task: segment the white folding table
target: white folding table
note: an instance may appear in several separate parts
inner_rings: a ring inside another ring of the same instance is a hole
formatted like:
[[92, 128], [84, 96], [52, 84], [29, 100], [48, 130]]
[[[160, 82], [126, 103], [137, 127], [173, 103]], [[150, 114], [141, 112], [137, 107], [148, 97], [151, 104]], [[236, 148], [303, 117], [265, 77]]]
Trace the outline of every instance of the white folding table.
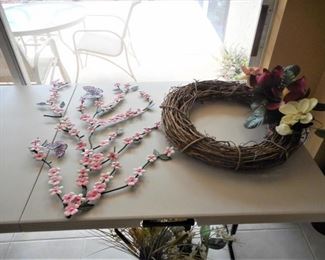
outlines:
[[[49, 195], [47, 168], [42, 166], [32, 158], [27, 148], [31, 140], [37, 137], [49, 140], [65, 140], [69, 146], [64, 159], [60, 162], [65, 192], [72, 191], [80, 193], [80, 189], [75, 183], [80, 155], [74, 148], [75, 143], [61, 133], [56, 134], [54, 119], [41, 116], [46, 112], [38, 108], [35, 104], [46, 99], [49, 90], [45, 85], [25, 88], [0, 87], [0, 116], [1, 120], [0, 135], [1, 188], [0, 213], [0, 232], [8, 232], [100, 228], [138, 226], [142, 220], [174, 219], [192, 218], [200, 224], [295, 222], [325, 221], [325, 179], [322, 173], [304, 147], [291, 156], [285, 164], [256, 172], [238, 172], [210, 166], [177, 152], [172, 160], [167, 162], [159, 161], [149, 168], [140, 184], [134, 189], [128, 189], [105, 195], [91, 210], [74, 216], [70, 219], [64, 218], [62, 205], [57, 197]], [[163, 133], [158, 131], [152, 133], [150, 137], [145, 138], [140, 146], [135, 146], [121, 156], [122, 170], [114, 179], [111, 188], [121, 185], [134, 168], [141, 165], [153, 149], [163, 150], [168, 143]], [[156, 104], [153, 111], [119, 125], [125, 131], [124, 136], [128, 136], [161, 119], [159, 105], [171, 86], [177, 84], [171, 82], [151, 83], [138, 83], [140, 88], [151, 94]], [[82, 127], [82, 132], [86, 133], [84, 126], [78, 119], [80, 114], [76, 109], [83, 91], [79, 85], [73, 93], [73, 86], [60, 94], [67, 105], [67, 115]], [[201, 129], [219, 129], [224, 135], [228, 127], [218, 124], [218, 120], [214, 121], [210, 110], [203, 109], [196, 115]], [[116, 111], [123, 111], [129, 108], [143, 107], [145, 103], [134, 93], [128, 94], [125, 102]], [[112, 99], [112, 82], [98, 87], [103, 87], [106, 102]], [[108, 131], [104, 131], [94, 136], [94, 142], [98, 141]], [[229, 118], [229, 126], [242, 118]], [[115, 144], [117, 148], [122, 145], [119, 139]], [[220, 116], [224, 111], [217, 111]]]

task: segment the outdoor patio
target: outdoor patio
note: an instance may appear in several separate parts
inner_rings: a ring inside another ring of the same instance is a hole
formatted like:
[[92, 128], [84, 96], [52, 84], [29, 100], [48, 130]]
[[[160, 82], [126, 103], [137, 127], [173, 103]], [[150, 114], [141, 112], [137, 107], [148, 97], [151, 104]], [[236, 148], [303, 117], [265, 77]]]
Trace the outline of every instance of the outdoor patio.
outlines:
[[[130, 55], [130, 64], [136, 77], [139, 82], [146, 81], [180, 81], [198, 79], [210, 79], [216, 77], [220, 62], [217, 57], [220, 57], [223, 45], [212, 25], [204, 14], [202, 9], [197, 2], [191, 1], [185, 2], [156, 2], [144, 1], [134, 8], [129, 26], [131, 41], [136, 57]], [[86, 67], [81, 70], [79, 82], [95, 84], [110, 81], [127, 82], [133, 79], [113, 65], [103, 60], [89, 56]], [[114, 13], [125, 17], [127, 10], [123, 4], [112, 2], [102, 2], [98, 3], [86, 2], [79, 2], [92, 14], [101, 15]], [[59, 44], [59, 49], [63, 62], [68, 70], [70, 75], [74, 75], [76, 68], [76, 61], [74, 55], [70, 52], [61, 44]], [[71, 36], [75, 28], [71, 28], [63, 32], [63, 38], [71, 41]], [[119, 63], [125, 65], [125, 59], [122, 57], [117, 59]], [[93, 27], [101, 28], [101, 24], [91, 26]], [[97, 23], [101, 23], [98, 19]], [[116, 26], [120, 25], [116, 22]]]
[[[186, 81], [208, 79], [214, 79], [220, 76], [219, 70], [222, 62], [224, 48], [242, 49], [248, 55], [253, 41], [261, 1], [241, 0], [232, 0], [227, 7], [223, 1], [215, 1], [219, 6], [214, 5], [206, 1], [142, 1], [134, 8], [129, 25], [130, 38], [132, 51], [130, 57], [130, 65], [138, 82], [147, 81]], [[73, 44], [72, 40], [74, 32], [89, 27], [97, 29], [102, 29], [116, 30], [120, 26], [119, 21], [112, 19], [107, 19], [106, 15], [116, 15], [125, 18], [131, 1], [80, 1], [76, 4], [84, 7], [85, 15], [101, 15], [94, 20], [86, 18], [84, 22], [60, 31], [65, 44], [56, 35], [54, 37], [62, 62], [73, 82], [76, 72], [76, 59], [73, 51]], [[115, 66], [103, 60], [89, 56], [86, 65], [81, 69], [79, 82], [95, 84], [110, 81], [128, 82], [133, 80], [129, 76]], [[113, 58], [119, 64], [126, 66], [124, 57]], [[3, 4], [4, 9], [16, 4]], [[33, 56], [33, 51], [29, 51], [28, 55]], [[47, 3], [42, 2], [45, 9]], [[251, 13], [247, 18], [248, 9]]]

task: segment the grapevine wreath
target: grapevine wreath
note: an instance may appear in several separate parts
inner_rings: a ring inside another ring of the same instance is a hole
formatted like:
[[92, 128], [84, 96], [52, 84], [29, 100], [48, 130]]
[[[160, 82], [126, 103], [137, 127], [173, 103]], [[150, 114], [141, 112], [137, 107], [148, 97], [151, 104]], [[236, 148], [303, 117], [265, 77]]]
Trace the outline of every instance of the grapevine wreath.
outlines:
[[[247, 83], [235, 82], [229, 82], [214, 80], [194, 82], [180, 87], [174, 87], [165, 98], [161, 106], [162, 110], [162, 120], [167, 138], [178, 149], [188, 155], [209, 164], [237, 170], [251, 170], [271, 167], [285, 162], [291, 154], [301, 146], [308, 135], [308, 129], [313, 125], [314, 119], [310, 112], [312, 110], [324, 110], [324, 104], [319, 104], [316, 98], [307, 98], [310, 91], [306, 86], [304, 77], [296, 79], [301, 69], [296, 65], [291, 65], [286, 67], [278, 66], [271, 70], [256, 68], [243, 68], [247, 78]], [[267, 124], [269, 131], [260, 143], [251, 142], [237, 145], [232, 141], [221, 141], [211, 136], [199, 132], [190, 120], [190, 113], [194, 104], [206, 101], [220, 100], [220, 99], [242, 103], [251, 107], [253, 113], [246, 119], [245, 128], [254, 128], [262, 124]], [[325, 129], [318, 129], [317, 132], [323, 135]]]

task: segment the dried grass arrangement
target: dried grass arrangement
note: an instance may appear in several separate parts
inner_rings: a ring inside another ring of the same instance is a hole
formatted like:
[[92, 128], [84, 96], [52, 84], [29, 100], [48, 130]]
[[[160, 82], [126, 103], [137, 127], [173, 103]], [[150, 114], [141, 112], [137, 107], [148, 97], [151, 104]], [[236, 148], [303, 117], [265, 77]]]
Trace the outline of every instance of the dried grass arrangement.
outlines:
[[[238, 170], [250, 170], [266, 168], [280, 164], [286, 161], [291, 154], [302, 144], [308, 133], [307, 128], [302, 127], [294, 131], [289, 135], [281, 135], [274, 130], [275, 126], [270, 124], [271, 131], [265, 136], [263, 141], [259, 143], [250, 142], [242, 145], [238, 145], [229, 140], [224, 141], [216, 140], [216, 138], [199, 132], [190, 120], [190, 114], [194, 104], [204, 101], [227, 100], [243, 103], [252, 106], [255, 101], [254, 88], [242, 83], [212, 80], [206, 81], [194, 82], [184, 86], [172, 88], [170, 92], [165, 98], [161, 106], [162, 110], [162, 120], [167, 138], [174, 146], [184, 153], [211, 165]], [[264, 116], [262, 121], [267, 122]], [[259, 120], [255, 127], [261, 123]]]

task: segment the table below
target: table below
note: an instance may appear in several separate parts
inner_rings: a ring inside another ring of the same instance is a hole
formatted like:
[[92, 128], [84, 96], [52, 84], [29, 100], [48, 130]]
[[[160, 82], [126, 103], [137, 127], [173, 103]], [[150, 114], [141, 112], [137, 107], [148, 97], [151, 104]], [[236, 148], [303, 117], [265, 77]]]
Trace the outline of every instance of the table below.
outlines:
[[[209, 166], [188, 157], [180, 153], [176, 154], [173, 160], [167, 162], [159, 161], [148, 169], [142, 181], [136, 188], [105, 195], [93, 209], [68, 219], [64, 218], [62, 205], [57, 198], [49, 195], [48, 177], [44, 167], [37, 176], [38, 169], [32, 159], [28, 160], [20, 158], [29, 156], [28, 151], [20, 152], [16, 160], [21, 161], [21, 165], [15, 165], [15, 178], [32, 178], [35, 183], [29, 196], [23, 195], [20, 199], [26, 206], [20, 208], [21, 216], [17, 223], [20, 231], [99, 228], [130, 226], [138, 226], [143, 219], [178, 218], [193, 218], [200, 224], [288, 222], [325, 221], [325, 178], [304, 147], [302, 147], [283, 165], [257, 172], [237, 172]], [[120, 173], [115, 177], [111, 187], [120, 185], [135, 167], [139, 166], [154, 149], [162, 150], [168, 144], [162, 132], [153, 132], [150, 137], [145, 138], [141, 144], [131, 149], [120, 158], [123, 167]], [[64, 192], [74, 191], [80, 193], [79, 189], [75, 184], [79, 158], [78, 152], [73, 150], [75, 143], [66, 139], [60, 132], [55, 139], [65, 139], [69, 145], [66, 157], [60, 165], [62, 171]], [[125, 131], [124, 136], [128, 136], [160, 119], [160, 110], [157, 105], [153, 111], [143, 114], [141, 118], [133, 119], [120, 125]], [[140, 88], [151, 94], [155, 102], [158, 105], [173, 83], [139, 83]], [[74, 93], [66, 113], [76, 124], [80, 114], [75, 110], [84, 91], [79, 86]], [[145, 104], [138, 97], [136, 93], [128, 94], [125, 102], [117, 111], [123, 111], [131, 106], [133, 108], [141, 107]], [[200, 116], [209, 118], [200, 122], [200, 129], [204, 129], [207, 123], [206, 128], [213, 129], [211, 125], [220, 129], [224, 128], [203, 109]], [[33, 128], [34, 135], [44, 139], [45, 125], [51, 130], [50, 126], [38, 119], [37, 124], [27, 127], [25, 131]], [[6, 117], [4, 126], [7, 131], [17, 131], [12, 128], [12, 122], [18, 118]], [[34, 105], [21, 101], [16, 106], [15, 111], [20, 111], [25, 107], [32, 111]], [[112, 87], [103, 86], [106, 102], [112, 98]], [[95, 143], [104, 136], [107, 130], [94, 136]], [[14, 207], [10, 201], [2, 201], [2, 205]], [[21, 143], [28, 143], [27, 136], [22, 135]], [[5, 223], [1, 220], [0, 231], [4, 231]], [[15, 95], [10, 98], [6, 103], [14, 103]], [[2, 174], [10, 178], [10, 174], [6, 171]], [[117, 141], [115, 145], [119, 149], [121, 142]], [[8, 196], [1, 189], [2, 197]], [[7, 170], [13, 162], [7, 162]], [[5, 153], [5, 148], [1, 146], [1, 152]], [[40, 131], [36, 125], [44, 129]], [[230, 131], [225, 127], [222, 131]], [[25, 173], [20, 169], [28, 169]], [[245, 131], [237, 134], [244, 135]], [[197, 110], [196, 117], [200, 117]], [[10, 185], [14, 185], [13, 179]]]

